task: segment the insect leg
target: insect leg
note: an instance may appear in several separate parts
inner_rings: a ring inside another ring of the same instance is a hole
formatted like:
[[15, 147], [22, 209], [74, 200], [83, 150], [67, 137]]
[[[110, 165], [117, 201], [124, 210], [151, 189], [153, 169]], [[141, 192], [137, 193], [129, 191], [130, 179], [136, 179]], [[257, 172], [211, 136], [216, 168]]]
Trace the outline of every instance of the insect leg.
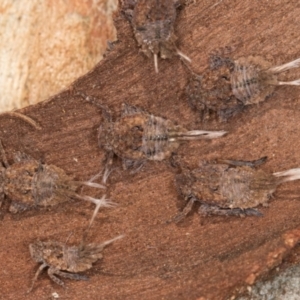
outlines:
[[61, 286], [64, 286], [64, 282], [54, 275], [60, 275], [60, 272], [62, 272], [57, 269], [58, 268], [53, 267], [49, 267], [48, 271], [47, 272], [51, 280], [55, 282], [57, 284]]
[[15, 214], [21, 212], [23, 212], [31, 208], [32, 208], [32, 206], [24, 203], [19, 202], [12, 200], [12, 201], [9, 207], [9, 212]]
[[220, 163], [224, 163], [233, 166], [243, 166], [256, 167], [261, 165], [266, 162], [267, 158], [267, 156], [266, 156], [257, 160], [249, 161], [238, 160], [234, 160], [218, 159], [217, 162]]
[[0, 147], [1, 159], [5, 167], [8, 168], [9, 166], [6, 155], [5, 151], [2, 144], [2, 142], [0, 139]]
[[[60, 276], [64, 278], [75, 280], [89, 280], [89, 278], [87, 276], [74, 273], [70, 273], [58, 270], [59, 269], [54, 269], [53, 274]], [[57, 277], [54, 278], [57, 279]]]
[[217, 206], [212, 205], [202, 204], [199, 209], [198, 213], [203, 216], [219, 215], [222, 216], [262, 216], [263, 214], [257, 210], [255, 209], [250, 208], [246, 209], [234, 208], [233, 209], [227, 208], [221, 208]]
[[46, 263], [44, 263], [41, 265], [40, 266], [35, 274], [35, 275], [32, 281], [31, 286], [28, 290], [27, 293], [30, 293], [32, 291], [34, 284], [36, 281], [39, 275], [43, 270], [44, 268], [48, 266]]
[[178, 223], [184, 219], [182, 218], [185, 218], [190, 212], [191, 211], [194, 204], [197, 200], [195, 198], [191, 198], [188, 202], [186, 206], [184, 207], [183, 211], [176, 215], [173, 219], [174, 222], [177, 223]]

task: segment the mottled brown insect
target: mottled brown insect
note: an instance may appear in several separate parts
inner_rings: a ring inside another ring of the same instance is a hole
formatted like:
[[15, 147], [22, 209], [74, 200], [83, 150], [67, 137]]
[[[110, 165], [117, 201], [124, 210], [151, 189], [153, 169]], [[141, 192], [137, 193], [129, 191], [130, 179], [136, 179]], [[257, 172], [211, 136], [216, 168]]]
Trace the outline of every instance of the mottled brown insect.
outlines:
[[177, 14], [177, 8], [182, 5], [185, 1], [171, 0], [124, 0], [123, 10], [131, 22], [136, 40], [141, 48], [141, 50], [146, 56], [150, 57], [153, 55], [154, 59], [155, 71], [158, 72], [158, 56], [164, 59], [169, 58], [176, 54], [190, 62], [190, 59], [180, 51], [178, 49], [175, 44], [177, 39], [174, 32], [174, 26]]
[[259, 211], [254, 208], [260, 205], [266, 205], [278, 185], [284, 182], [300, 179], [300, 168], [271, 174], [253, 168], [265, 162], [266, 157], [252, 162], [224, 160], [220, 163], [202, 163], [199, 168], [192, 170], [184, 170], [182, 174], [176, 176], [176, 184], [179, 192], [187, 203], [183, 211], [175, 217], [175, 222], [181, 221], [191, 210], [195, 202], [200, 202], [199, 214], [206, 216], [208, 215], [249, 216], [259, 216], [263, 215]]
[[92, 97], [77, 93], [87, 101], [101, 106], [104, 113], [105, 121], [100, 125], [98, 138], [100, 147], [104, 148], [108, 152], [106, 165], [106, 169], [104, 173], [103, 182], [106, 182], [107, 176], [110, 172], [109, 169], [112, 163], [114, 154], [121, 158], [123, 162], [123, 166], [126, 170], [131, 167], [140, 168], [148, 160], [152, 160], [161, 161], [171, 157], [176, 151], [182, 142], [192, 140], [217, 138], [222, 136], [227, 133], [224, 131], [207, 131], [197, 130], [189, 131], [181, 126], [175, 124], [170, 120], [150, 114], [139, 108], [125, 104], [123, 106], [121, 117], [114, 122], [112, 120], [111, 114], [107, 108], [100, 104]]
[[13, 165], [9, 165], [1, 142], [0, 143], [0, 149], [3, 165], [0, 164], [0, 207], [6, 195], [11, 201], [9, 211], [12, 213], [18, 213], [33, 208], [53, 206], [67, 201], [71, 198], [77, 198], [92, 202], [97, 205], [102, 205], [109, 206], [113, 203], [102, 199], [96, 199], [90, 196], [77, 194], [76, 191], [80, 186], [84, 185], [96, 188], [106, 188], [99, 184], [88, 181], [74, 181], [72, 177], [66, 174], [64, 170], [56, 166], [44, 164], [24, 154], [19, 153], [15, 156]]
[[202, 119], [209, 116], [211, 112], [216, 113], [221, 121], [225, 121], [232, 116], [243, 110], [244, 106], [258, 103], [263, 101], [272, 94], [276, 86], [281, 85], [300, 85], [300, 80], [297, 80], [285, 82], [278, 79], [278, 74], [293, 68], [300, 67], [300, 58], [285, 64], [273, 67], [270, 62], [259, 56], [242, 57], [236, 60], [226, 57], [221, 57], [217, 55], [212, 55], [210, 61], [210, 67], [200, 76], [193, 74], [187, 87], [187, 93], [190, 104], [196, 109], [201, 112]]
[[103, 257], [102, 252], [104, 248], [119, 239], [125, 237], [122, 235], [118, 236], [101, 244], [90, 243], [86, 243], [87, 234], [92, 225], [96, 215], [101, 207], [105, 207], [110, 206], [110, 201], [104, 196], [99, 200], [97, 200], [95, 209], [92, 216], [87, 229], [83, 233], [82, 240], [79, 246], [67, 246], [66, 243], [62, 243], [54, 240], [43, 241], [37, 240], [29, 245], [30, 254], [33, 260], [41, 264], [34, 277], [28, 293], [32, 290], [35, 282], [42, 271], [48, 267], [48, 271], [47, 272], [50, 278], [59, 285], [64, 286], [64, 282], [54, 275], [76, 280], [85, 280], [89, 279], [85, 276], [76, 273], [81, 272], [91, 269], [94, 263]]
[[59, 242], [52, 240], [42, 242], [38, 240], [29, 245], [30, 255], [34, 261], [41, 264], [35, 275], [28, 293], [32, 290], [33, 286], [39, 275], [43, 270], [48, 267], [47, 272], [52, 281], [64, 287], [64, 282], [56, 276], [58, 276], [75, 280], [88, 280], [88, 277], [76, 273], [83, 272], [92, 268], [93, 264], [94, 263], [103, 257], [102, 252], [104, 248], [119, 239], [123, 237], [122, 235], [101, 244], [95, 244], [93, 243], [87, 244], [83, 242], [78, 246], [68, 246], [64, 243]]

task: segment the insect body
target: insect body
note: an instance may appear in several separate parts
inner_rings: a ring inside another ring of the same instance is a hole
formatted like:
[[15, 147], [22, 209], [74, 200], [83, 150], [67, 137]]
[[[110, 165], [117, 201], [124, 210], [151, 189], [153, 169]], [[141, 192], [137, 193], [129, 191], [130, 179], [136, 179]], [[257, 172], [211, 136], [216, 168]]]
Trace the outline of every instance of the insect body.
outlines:
[[176, 182], [179, 192], [185, 199], [188, 202], [183, 211], [175, 217], [175, 222], [182, 220], [191, 210], [195, 201], [200, 203], [199, 213], [202, 215], [250, 215], [259, 216], [263, 215], [259, 211], [254, 208], [260, 205], [266, 205], [278, 185], [283, 182], [300, 179], [300, 168], [277, 173], [269, 174], [261, 170], [254, 169], [251, 165], [258, 165], [264, 162], [265, 158], [253, 162], [233, 161], [225, 161], [217, 164], [209, 163], [202, 163], [198, 169], [191, 170], [186, 170], [176, 178]]
[[293, 68], [300, 67], [300, 58], [285, 64], [273, 67], [270, 62], [259, 56], [254, 56], [244, 57], [234, 60], [227, 58], [212, 56], [213, 63], [210, 68], [205, 71], [201, 76], [193, 75], [187, 87], [187, 93], [190, 104], [202, 113], [208, 113], [209, 111], [216, 112], [220, 120], [226, 120], [242, 110], [244, 106], [258, 103], [263, 101], [272, 94], [276, 86], [281, 85], [300, 85], [300, 80], [297, 80], [285, 82], [278, 79], [278, 74]]
[[48, 267], [47, 273], [52, 280], [59, 285], [63, 286], [65, 283], [56, 276], [77, 280], [88, 280], [86, 276], [77, 274], [78, 272], [82, 272], [92, 268], [93, 263], [94, 263], [103, 257], [102, 252], [104, 248], [119, 239], [123, 237], [122, 235], [101, 244], [90, 244], [82, 243], [78, 246], [67, 246], [66, 244], [52, 240], [42, 242], [38, 240], [29, 245], [30, 255], [34, 261], [41, 264], [34, 277], [31, 287], [28, 291], [29, 293], [32, 289], [34, 284], [42, 270]]
[[124, 167], [127, 168], [130, 166], [141, 166], [147, 160], [155, 160], [160, 161], [169, 158], [178, 148], [182, 142], [190, 140], [219, 138], [224, 135], [226, 131], [205, 131], [199, 130], [189, 131], [181, 126], [175, 124], [170, 120], [149, 114], [142, 110], [132, 106], [124, 105], [121, 117], [115, 122], [108, 121], [101, 125], [99, 131], [99, 145], [108, 151], [110, 159], [115, 154], [122, 158]]
[[190, 79], [186, 91], [190, 105], [201, 114], [201, 119], [204, 120], [208, 119], [212, 114], [216, 114], [220, 121], [225, 121], [243, 109], [244, 105], [234, 95], [232, 91], [230, 80], [231, 75], [230, 70], [226, 65], [219, 68], [211, 70], [206, 70], [201, 76], [193, 75]]
[[246, 58], [242, 57], [234, 62], [234, 68], [231, 74], [231, 85], [233, 93], [237, 99], [239, 99], [245, 105], [254, 104], [265, 100], [267, 96], [271, 95], [276, 85], [300, 85], [300, 80], [286, 82], [278, 80], [278, 74], [293, 68], [300, 67], [300, 59], [297, 59], [291, 62], [278, 66], [273, 67], [270, 63], [263, 58], [258, 56], [250, 56]]
[[174, 33], [174, 25], [177, 14], [177, 9], [180, 5], [182, 1], [174, 0], [139, 0], [137, 1], [124, 1], [127, 2], [123, 8], [126, 14], [130, 20], [133, 28], [135, 37], [143, 53], [149, 57], [154, 56], [154, 63], [156, 72], [158, 72], [158, 64], [157, 60], [158, 56], [164, 59], [172, 57], [175, 52], [180, 56], [189, 61], [191, 60], [178, 50], [175, 45], [176, 37]]
[[87, 181], [85, 182], [75, 181], [60, 168], [53, 165], [42, 164], [36, 160], [23, 154], [20, 154], [15, 157], [15, 162], [11, 165], [8, 164], [2, 144], [0, 142], [0, 149], [4, 166], [0, 167], [0, 200], [5, 198], [5, 194], [12, 201], [8, 210], [12, 213], [18, 213], [32, 208], [53, 206], [66, 201], [73, 197], [92, 202], [99, 205], [111, 206], [110, 202], [103, 199], [96, 199], [86, 195], [80, 195], [75, 192], [80, 186], [85, 185], [97, 188], [106, 188], [102, 185]]
[[76, 273], [85, 271], [91, 268], [94, 263], [103, 257], [102, 252], [104, 248], [119, 239], [125, 237], [122, 235], [118, 236], [101, 244], [90, 243], [86, 243], [86, 239], [87, 233], [91, 227], [97, 213], [100, 208], [109, 206], [109, 203], [105, 196], [103, 198], [95, 203], [97, 204], [87, 228], [83, 234], [81, 243], [77, 246], [67, 246], [66, 243], [62, 243], [54, 240], [43, 241], [37, 240], [29, 245], [29, 249], [31, 257], [35, 262], [41, 263], [32, 281], [32, 283], [28, 293], [32, 290], [35, 282], [43, 269], [48, 268], [47, 272], [50, 278], [59, 285], [64, 286], [64, 282], [56, 276], [77, 280], [88, 280], [86, 276], [78, 274]]

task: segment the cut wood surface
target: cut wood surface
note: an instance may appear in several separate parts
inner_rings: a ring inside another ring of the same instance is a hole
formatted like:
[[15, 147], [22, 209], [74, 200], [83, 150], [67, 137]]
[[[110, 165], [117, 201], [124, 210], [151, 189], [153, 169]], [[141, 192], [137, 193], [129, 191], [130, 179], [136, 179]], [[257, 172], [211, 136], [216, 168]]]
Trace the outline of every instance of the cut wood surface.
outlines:
[[[85, 274], [90, 277], [89, 281], [73, 281], [65, 279], [66, 290], [53, 283], [43, 272], [30, 295], [25, 295], [38, 266], [31, 259], [27, 245], [36, 239], [55, 239], [63, 243], [72, 232], [67, 244], [80, 243], [82, 231], [87, 224], [94, 208], [91, 204], [73, 200], [52, 210], [35, 211], [14, 216], [4, 212], [7, 205], [2, 209], [3, 217], [0, 223], [0, 299], [51, 299], [56, 292], [61, 299], [227, 299], [242, 292], [258, 278], [265, 276], [293, 252], [300, 238], [300, 187], [297, 181], [280, 185], [268, 207], [259, 207], [264, 217], [199, 217], [195, 212], [178, 225], [168, 221], [175, 216], [183, 204], [178, 197], [174, 181], [177, 170], [167, 162], [149, 162], [135, 175], [123, 170], [119, 161], [108, 182], [107, 195], [119, 206], [100, 211], [89, 234], [89, 241], [100, 243], [121, 234], [127, 235], [104, 250], [104, 258]], [[97, 130], [102, 121], [101, 110], [75, 95], [79, 91], [95, 97], [110, 107], [115, 117], [119, 117], [122, 103], [136, 105], [156, 115], [166, 117], [190, 129], [226, 130], [230, 133], [225, 137], [210, 141], [194, 141], [181, 146], [177, 154], [188, 167], [197, 167], [200, 160], [212, 160], [218, 158], [252, 160], [268, 155], [268, 162], [261, 167], [270, 173], [300, 166], [300, 89], [296, 87], [278, 87], [273, 95], [259, 105], [252, 106], [226, 123], [211, 122], [201, 123], [198, 114], [189, 107], [185, 93], [189, 73], [178, 57], [167, 60], [159, 60], [159, 74], [155, 73], [153, 61], [139, 52], [129, 22], [119, 12], [115, 16], [118, 40], [100, 63], [86, 75], [78, 79], [67, 89], [43, 102], [19, 111], [34, 119], [43, 128], [37, 131], [21, 120], [2, 115], [0, 119], [0, 136], [10, 163], [15, 151], [21, 151], [48, 164], [57, 165], [79, 180], [87, 180], [103, 169], [104, 151], [97, 144]], [[178, 48], [192, 59], [191, 68], [200, 74], [207, 66], [208, 56], [214, 49], [241, 41], [231, 56], [261, 55], [274, 60], [274, 64], [281, 64], [300, 57], [299, 29], [300, 3], [296, 1], [223, 0], [214, 2], [206, 0], [192, 2], [181, 9], [177, 18], [175, 31], [178, 37]], [[84, 187], [80, 192], [101, 198], [102, 193]], [[285, 78], [300, 78], [300, 70], [294, 69]]]
[[112, 13], [117, 7], [117, 0], [105, 0], [89, 1], [67, 0], [45, 1], [33, 0], [29, 2], [25, 1], [1, 0], [0, 5], [0, 25], [1, 29], [0, 38], [0, 63], [1, 67], [0, 80], [1, 97], [0, 102], [0, 112], [21, 108], [44, 100], [68, 85], [79, 76], [83, 75], [99, 61], [107, 46], [107, 40], [115, 40], [115, 30], [112, 19]]

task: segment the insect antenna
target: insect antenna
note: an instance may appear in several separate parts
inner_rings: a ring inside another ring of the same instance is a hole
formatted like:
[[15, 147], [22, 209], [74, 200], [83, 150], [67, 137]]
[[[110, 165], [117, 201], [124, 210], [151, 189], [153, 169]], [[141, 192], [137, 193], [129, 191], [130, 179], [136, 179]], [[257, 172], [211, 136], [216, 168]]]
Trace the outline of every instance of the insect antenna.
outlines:
[[107, 199], [106, 200], [104, 195], [101, 199], [100, 197], [100, 199], [85, 195], [80, 195], [76, 193], [72, 193], [74, 197], [78, 198], [79, 199], [91, 202], [95, 204], [96, 206], [97, 211], [98, 211], [100, 207], [108, 207], [108, 208], [116, 206], [116, 203], [113, 202]]
[[[300, 58], [297, 59], [292, 61], [278, 66], [272, 67], [267, 70], [268, 73], [276, 74], [284, 72], [291, 69], [300, 67]], [[296, 79], [298, 80], [289, 81], [285, 82], [286, 81], [278, 81], [274, 84], [277, 85], [292, 85], [299, 86], [300, 84], [300, 79]]]
[[176, 49], [176, 53], [182, 58], [186, 61], [190, 63], [191, 63], [191, 59], [180, 51], [179, 49]]
[[[59, 195], [66, 197], [66, 196], [72, 199], [76, 198], [82, 200], [86, 201], [91, 202], [96, 205], [96, 207], [97, 211], [98, 211], [100, 207], [114, 207], [116, 204], [113, 202], [107, 199], [105, 199], [105, 196], [99, 199], [86, 195], [81, 195], [77, 193], [73, 190], [68, 189], [69, 185], [68, 183], [67, 185], [65, 185], [57, 186], [55, 191], [53, 191]], [[78, 186], [82, 183], [75, 181], [73, 182], [79, 185]], [[99, 185], [97, 184], [95, 183], [95, 185]]]
[[286, 171], [283, 171], [274, 173], [272, 174], [276, 177], [284, 177], [279, 179], [279, 183], [288, 182], [288, 181], [292, 181], [300, 179], [300, 168], [293, 168], [295, 169], [290, 169]]
[[70, 233], [67, 238], [65, 242], [65, 246], [66, 245], [68, 241], [73, 234], [73, 232], [70, 232]]
[[[94, 202], [96, 206], [93, 213], [89, 223], [88, 227], [84, 230], [80, 247], [84, 247], [86, 239], [88, 232], [90, 229], [100, 208], [103, 207], [115, 207], [117, 204], [113, 202], [108, 199], [106, 199], [106, 195], [105, 195], [100, 199], [96, 199], [94, 200], [98, 200]], [[112, 243], [112, 240], [111, 241]]]
[[102, 246], [104, 248], [109, 245], [115, 241], [123, 238], [124, 237], [126, 236], [124, 235], [120, 235], [110, 240], [104, 242], [99, 246]]
[[101, 207], [105, 207], [109, 208], [117, 206], [117, 204], [116, 203], [111, 201], [108, 199], [106, 199], [106, 195], [105, 195], [100, 199], [94, 199], [95, 202], [94, 203], [96, 206], [91, 219], [89, 223], [88, 229], [90, 228], [98, 212]]
[[300, 67], [300, 58], [297, 59], [292, 61], [284, 64], [282, 65], [272, 67], [267, 70], [269, 72], [276, 74], [283, 72], [284, 72], [291, 69]]
[[158, 73], [159, 72], [158, 67], [158, 56], [155, 52], [154, 54], [154, 62], [155, 72]]
[[102, 180], [102, 181], [105, 185], [109, 176], [113, 170], [114, 169], [105, 168]]
[[300, 84], [300, 79], [297, 80], [285, 82], [281, 81], [278, 81], [277, 85], [294, 85], [299, 86]]
[[191, 130], [193, 131], [182, 132], [184, 133], [179, 133], [175, 135], [175, 138], [179, 140], [188, 140], [207, 139], [211, 139], [218, 138], [223, 136], [228, 132], [224, 131], [213, 131], [195, 130]]
[[72, 181], [72, 183], [79, 184], [79, 185], [83, 185], [96, 188], [105, 189], [107, 188], [103, 185], [90, 181]]
[[85, 93], [78, 91], [75, 95], [79, 96], [85, 100], [86, 101], [93, 104], [94, 105], [100, 108], [102, 112], [104, 118], [109, 121], [112, 121], [112, 116], [110, 111], [108, 107], [105, 105], [96, 100], [96, 98], [92, 96], [86, 95]]

